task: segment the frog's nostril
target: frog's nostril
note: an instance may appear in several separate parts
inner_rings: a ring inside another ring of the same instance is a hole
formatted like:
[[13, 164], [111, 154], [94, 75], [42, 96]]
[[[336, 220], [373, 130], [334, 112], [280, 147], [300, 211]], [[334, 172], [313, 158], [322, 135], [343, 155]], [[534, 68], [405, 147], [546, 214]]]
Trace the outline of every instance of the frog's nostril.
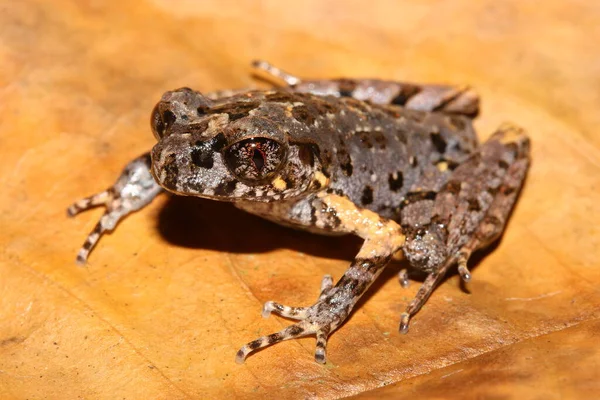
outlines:
[[169, 110], [166, 110], [163, 112], [162, 119], [165, 126], [165, 130], [168, 130], [171, 125], [176, 121], [176, 116], [173, 112]]

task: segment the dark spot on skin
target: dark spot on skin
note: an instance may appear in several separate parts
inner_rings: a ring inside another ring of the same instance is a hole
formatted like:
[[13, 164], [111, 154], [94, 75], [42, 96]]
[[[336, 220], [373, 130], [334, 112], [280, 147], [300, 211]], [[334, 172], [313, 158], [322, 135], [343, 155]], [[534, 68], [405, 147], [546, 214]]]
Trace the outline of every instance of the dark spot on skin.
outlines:
[[464, 118], [460, 116], [453, 115], [449, 115], [448, 117], [450, 124], [456, 129], [454, 130], [463, 131], [465, 130], [467, 125], [466, 126], [465, 118]]
[[321, 189], [322, 185], [321, 184], [318, 180], [314, 180], [312, 183], [313, 189], [317, 190]]
[[461, 187], [461, 183], [457, 181], [452, 180], [448, 182], [447, 183], [445, 189], [445, 190], [454, 195], [458, 195], [460, 193]]
[[237, 181], [233, 180], [231, 181], [226, 181], [221, 183], [215, 188], [214, 193], [215, 195], [224, 196], [231, 195], [235, 189]]
[[329, 226], [334, 229], [338, 228], [342, 223], [341, 219], [338, 217], [336, 213], [332, 212], [330, 212], [329, 215]]
[[292, 103], [297, 100], [296, 99], [292, 94], [285, 92], [281, 91], [277, 91], [277, 92], [272, 93], [265, 96], [265, 100], [271, 102], [287, 102]]
[[224, 134], [223, 133], [219, 133], [212, 139], [211, 140], [211, 148], [215, 151], [220, 151], [225, 147], [227, 146], [227, 139], [226, 139]]
[[361, 132], [358, 135], [361, 142], [365, 147], [370, 149], [371, 148], [373, 147], [373, 143], [371, 141], [371, 132], [365, 131]]
[[213, 153], [209, 150], [204, 142], [195, 142], [195, 146], [191, 151], [191, 160], [193, 164], [200, 168], [208, 169], [212, 168], [214, 164]]
[[509, 165], [506, 161], [502, 160], [501, 159], [498, 163], [498, 164], [500, 168], [505, 170], [508, 169]]
[[88, 250], [90, 250], [92, 246], [92, 242], [86, 240], [83, 245], [83, 249]]
[[413, 156], [412, 155], [409, 159], [409, 163], [411, 167], [416, 168], [418, 165], [418, 161], [417, 157]]
[[157, 104], [152, 111], [151, 124], [153, 130], [158, 137], [162, 137], [164, 133], [165, 127], [165, 125], [161, 116], [158, 109], [158, 104]]
[[434, 146], [439, 153], [443, 154], [446, 150], [447, 144], [443, 137], [442, 137], [441, 133], [433, 133], [433, 131], [430, 135], [431, 140]]
[[332, 162], [333, 158], [332, 159], [332, 154], [328, 149], [324, 149], [322, 153], [322, 162], [325, 166], [329, 166]]
[[208, 127], [209, 120], [205, 120], [198, 123], [187, 124], [185, 127], [185, 133], [200, 133], [205, 132]]
[[366, 186], [363, 191], [361, 199], [361, 203], [364, 205], [372, 204], [373, 200], [373, 190], [370, 186]]
[[246, 102], [244, 103], [239, 103], [232, 109], [227, 112], [229, 116], [229, 121], [234, 121], [245, 117], [249, 115], [249, 112], [253, 110], [259, 106], [259, 102]]
[[325, 191], [329, 194], [333, 194], [341, 196], [345, 195], [344, 194], [343, 190], [336, 188], [329, 188]]
[[492, 187], [488, 187], [487, 190], [488, 193], [493, 197], [494, 197], [498, 194], [499, 188], [495, 187], [497, 188]]
[[[395, 192], [399, 191], [402, 188], [403, 184], [403, 175], [401, 171], [397, 171], [396, 174], [389, 174], [388, 181], [390, 189], [391, 190]], [[396, 175], [396, 177], [393, 176]]]
[[467, 199], [468, 203], [468, 210], [477, 212], [481, 210], [481, 208], [479, 202], [478, 203], [477, 199], [469, 198]]
[[176, 120], [177, 118], [175, 114], [171, 111], [169, 110], [165, 110], [162, 116], [162, 120], [163, 122], [162, 131], [163, 133], [167, 131], [173, 124]]
[[280, 333], [274, 333], [267, 336], [268, 343], [271, 344], [281, 341], [282, 337]]
[[165, 110], [162, 116], [163, 122], [168, 126], [175, 122], [177, 118], [175, 114], [171, 111], [169, 110]]
[[343, 98], [342, 101], [356, 112], [360, 113], [364, 115], [369, 115], [371, 114], [373, 110], [368, 103], [361, 101], [358, 100], [351, 97], [346, 97], [348, 98]]
[[311, 221], [311, 225], [315, 225], [317, 220], [316, 215], [316, 209], [315, 207], [311, 205], [310, 216], [311, 216], [310, 221]]
[[411, 192], [407, 193], [403, 201], [403, 206], [405, 206], [412, 203], [423, 200], [435, 200], [437, 193], [434, 191], [419, 191], [417, 192]]
[[226, 113], [229, 117], [229, 121], [234, 121], [244, 117], [248, 116], [250, 112], [258, 107], [260, 103], [256, 101], [244, 101], [246, 102], [241, 102], [226, 104], [211, 108], [210, 108], [205, 111], [209, 114], [221, 114]]
[[353, 167], [351, 162], [346, 162], [348, 163], [341, 164], [340, 167], [346, 176], [350, 177], [351, 176], [352, 176], [353, 171]]
[[311, 166], [311, 168], [314, 164], [314, 156], [313, 147], [315, 147], [315, 145], [299, 145], [298, 154], [298, 156], [302, 164], [306, 166]]
[[282, 178], [286, 184], [286, 188], [291, 188], [295, 186], [295, 183], [293, 179], [293, 176], [283, 176], [283, 178]]
[[177, 181], [179, 173], [176, 161], [176, 155], [172, 153], [168, 155], [165, 161], [163, 168], [165, 172], [165, 177], [164, 184], [171, 188], [175, 188]]
[[342, 138], [340, 138], [340, 148], [338, 148], [337, 154], [340, 165], [340, 167], [347, 177], [352, 176], [353, 168], [352, 161], [348, 153], [345, 148], [345, 144]]
[[502, 193], [507, 196], [510, 195], [516, 191], [516, 188], [511, 186], [503, 188]]
[[295, 336], [300, 335], [303, 331], [304, 333], [304, 328], [303, 328], [299, 326], [292, 326], [288, 328], [288, 333], [291, 335]]
[[415, 95], [420, 92], [420, 88], [416, 86], [408, 85], [403, 86], [397, 96], [392, 99], [391, 104], [397, 105], [404, 106], [408, 100]]
[[354, 80], [348, 79], [340, 79], [337, 81], [339, 88], [339, 92], [340, 96], [345, 97], [351, 97], [353, 92], [354, 91], [356, 87], [356, 83]]
[[329, 113], [335, 114], [339, 112], [339, 107], [323, 99], [315, 98], [314, 97], [311, 101], [316, 110], [317, 114], [322, 115]]
[[385, 136], [382, 132], [375, 131], [373, 134], [374, 136], [375, 141], [379, 146], [381, 149], [385, 149], [386, 148], [387, 140]]
[[349, 290], [350, 292], [354, 292], [354, 291], [358, 285], [359, 282], [355, 279], [348, 278], [348, 279], [341, 283], [340, 287], [341, 286], [345, 289]]
[[258, 339], [253, 341], [249, 343], [248, 342], [248, 347], [253, 350], [255, 350], [261, 346], [262, 342], [262, 340], [260, 339]]
[[207, 114], [209, 110], [209, 107], [205, 105], [204, 105], [197, 107], [197, 113], [199, 117], [203, 116]]
[[292, 116], [299, 122], [303, 123], [307, 125], [312, 125], [315, 120], [315, 116], [309, 110], [306, 106], [295, 106], [292, 110]]

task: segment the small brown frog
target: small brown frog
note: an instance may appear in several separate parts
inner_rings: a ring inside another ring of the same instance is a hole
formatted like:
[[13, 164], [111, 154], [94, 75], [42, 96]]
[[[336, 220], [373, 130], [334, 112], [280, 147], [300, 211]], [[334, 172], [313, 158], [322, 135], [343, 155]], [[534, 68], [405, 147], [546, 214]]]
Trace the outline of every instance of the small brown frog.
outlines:
[[[334, 286], [331, 275], [324, 276], [316, 303], [307, 307], [290, 307], [269, 300], [263, 307], [263, 317], [273, 313], [299, 321], [279, 332], [252, 341], [240, 349], [235, 360], [242, 363], [250, 352], [285, 340], [310, 335], [317, 336], [315, 361], [325, 363], [327, 337], [346, 320], [352, 309], [395, 254], [401, 251], [412, 267], [425, 272], [428, 276], [400, 319], [400, 332], [407, 333], [410, 318], [421, 308], [450, 267], [457, 265], [462, 280], [469, 281], [468, 259], [474, 251], [488, 245], [500, 236], [530, 164], [529, 141], [521, 129], [505, 123], [484, 143], [479, 145], [471, 120], [478, 112], [478, 98], [470, 88], [433, 85], [423, 85], [368, 79], [302, 80], [263, 62], [254, 65], [285, 82], [287, 86], [269, 90], [232, 91], [203, 95], [186, 87], [165, 93], [151, 114], [152, 131], [158, 142], [151, 151], [130, 162], [116, 183], [107, 190], [74, 203], [67, 212], [71, 215], [101, 204], [107, 209], [79, 252], [76, 260], [83, 264], [102, 234], [113, 229], [120, 219], [146, 205], [162, 191], [229, 202], [242, 209], [280, 224], [324, 234], [355, 234], [365, 241], [348, 270]], [[399, 276], [404, 287], [409, 281], [404, 271]]]

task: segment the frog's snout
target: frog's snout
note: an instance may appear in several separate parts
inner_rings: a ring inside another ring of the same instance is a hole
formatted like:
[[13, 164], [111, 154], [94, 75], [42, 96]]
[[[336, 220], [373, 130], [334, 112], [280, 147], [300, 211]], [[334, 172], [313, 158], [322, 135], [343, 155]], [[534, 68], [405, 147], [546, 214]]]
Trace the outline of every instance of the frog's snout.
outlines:
[[182, 167], [189, 163], [189, 153], [185, 151], [181, 151], [183, 144], [180, 135], [166, 137], [154, 146], [151, 153], [152, 159], [152, 173], [157, 182], [163, 187], [168, 190], [177, 191], [177, 183], [181, 174]]

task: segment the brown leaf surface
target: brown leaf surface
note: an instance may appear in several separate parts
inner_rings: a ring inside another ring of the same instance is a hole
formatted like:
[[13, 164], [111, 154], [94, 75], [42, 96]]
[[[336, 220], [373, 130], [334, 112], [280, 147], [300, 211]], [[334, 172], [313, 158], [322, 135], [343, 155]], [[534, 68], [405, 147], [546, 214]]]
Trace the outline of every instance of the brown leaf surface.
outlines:
[[[600, 253], [600, 52], [600, 6], [596, 2], [442, 1], [350, 1], [258, 2], [170, 0], [101, 2], [25, 0], [3, 2], [0, 29], [0, 183], [0, 398], [274, 398], [401, 397], [587, 398], [600, 391], [599, 313]], [[360, 243], [352, 238], [324, 238], [282, 228], [232, 209], [229, 205], [186, 198], [162, 198], [121, 224], [115, 233], [103, 239], [85, 269], [73, 264], [76, 251], [102, 211], [97, 210], [69, 220], [64, 211], [72, 200], [110, 185], [126, 162], [152, 146], [148, 113], [163, 91], [184, 85], [206, 90], [251, 86], [249, 61], [260, 57], [306, 77], [365, 76], [405, 80], [468, 83], [477, 88], [485, 102], [476, 126], [484, 138], [505, 119], [517, 122], [529, 131], [533, 142], [533, 166], [504, 238], [496, 248], [480, 259], [467, 293], [450, 276], [415, 319], [408, 335], [397, 334], [398, 317], [420, 284], [401, 290], [395, 278], [398, 266], [390, 266], [350, 319], [330, 340], [328, 364], [324, 367], [313, 362], [314, 338], [283, 343], [250, 357], [244, 366], [234, 364], [235, 350], [258, 335], [281, 329], [287, 321], [260, 318], [260, 305], [271, 298], [298, 305], [313, 303], [323, 274], [341, 276]]]

